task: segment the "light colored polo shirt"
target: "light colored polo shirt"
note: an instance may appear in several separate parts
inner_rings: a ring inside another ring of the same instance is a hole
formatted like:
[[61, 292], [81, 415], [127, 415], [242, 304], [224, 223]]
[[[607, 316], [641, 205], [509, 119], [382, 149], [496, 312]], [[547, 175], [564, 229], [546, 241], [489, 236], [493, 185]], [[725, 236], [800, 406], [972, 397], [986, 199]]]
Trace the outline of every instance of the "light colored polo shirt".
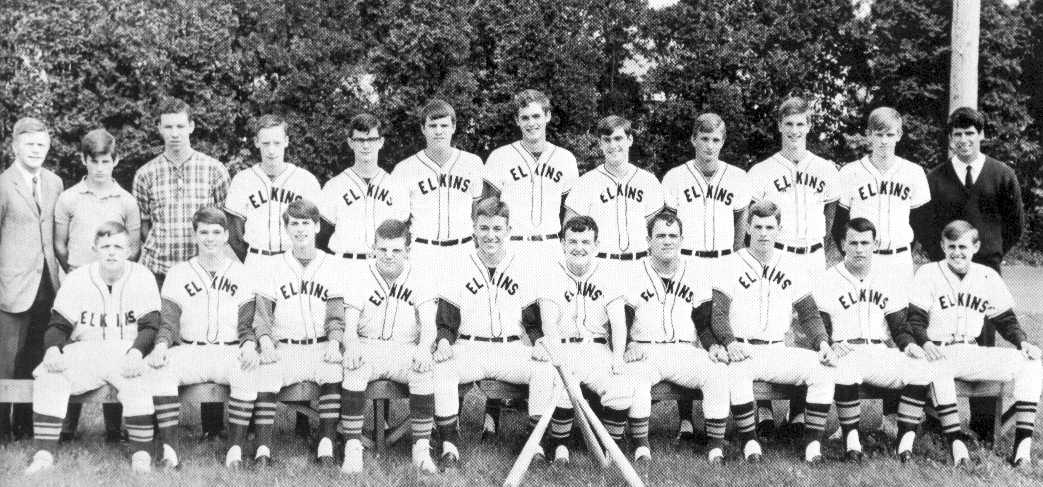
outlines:
[[68, 264], [75, 268], [93, 262], [96, 258], [92, 249], [95, 232], [100, 225], [108, 221], [122, 222], [132, 236], [140, 232], [140, 216], [136, 200], [131, 194], [117, 184], [102, 193], [98, 193], [91, 189], [84, 180], [63, 192], [59, 197], [55, 207], [55, 224], [68, 224]]

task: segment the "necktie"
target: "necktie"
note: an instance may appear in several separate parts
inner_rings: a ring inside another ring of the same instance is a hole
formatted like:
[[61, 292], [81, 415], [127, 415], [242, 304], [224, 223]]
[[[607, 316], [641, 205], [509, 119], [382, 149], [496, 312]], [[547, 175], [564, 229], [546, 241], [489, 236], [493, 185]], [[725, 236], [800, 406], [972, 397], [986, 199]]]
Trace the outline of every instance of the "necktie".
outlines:
[[32, 196], [38, 212], [42, 211], [41, 210], [40, 203], [40, 199], [38, 189], [38, 177], [34, 176], [32, 179]]
[[968, 165], [966, 170], [965, 179], [964, 184], [965, 182], [965, 187], [969, 190], [972, 186], [973, 184], [972, 171], [972, 166]]

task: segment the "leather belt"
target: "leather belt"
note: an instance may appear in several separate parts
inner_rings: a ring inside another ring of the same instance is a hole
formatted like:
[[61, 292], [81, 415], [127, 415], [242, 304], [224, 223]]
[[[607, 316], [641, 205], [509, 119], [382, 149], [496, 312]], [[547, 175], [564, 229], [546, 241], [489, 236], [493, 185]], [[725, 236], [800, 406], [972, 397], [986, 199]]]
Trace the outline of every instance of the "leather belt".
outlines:
[[645, 251], [634, 253], [600, 253], [596, 254], [596, 257], [601, 258], [605, 258], [609, 259], [627, 261], [632, 260], [636, 260], [647, 256], [647, 252]]
[[716, 251], [695, 251], [688, 249], [681, 249], [681, 254], [687, 256], [693, 256], [705, 258], [715, 258], [731, 254], [734, 250], [727, 249]]
[[632, 340], [636, 343], [643, 344], [674, 344], [678, 343], [689, 344], [693, 342], [686, 340], [674, 340], [670, 341], [668, 340], [663, 341], [653, 340]]
[[489, 342], [506, 343], [511, 342], [518, 341], [522, 338], [520, 336], [514, 335], [503, 337], [492, 337], [474, 336], [470, 335], [460, 334], [457, 338], [464, 340], [468, 340], [480, 342]]
[[343, 253], [338, 256], [347, 259], [354, 259], [363, 260], [368, 259], [368, 253]]
[[798, 254], [807, 254], [812, 253], [822, 248], [824, 244], [818, 243], [814, 244], [808, 247], [800, 247], [790, 246], [779, 243], [775, 243], [775, 248], [787, 251], [788, 252]]
[[271, 251], [265, 250], [249, 247], [248, 250], [249, 253], [258, 254], [266, 256], [271, 256], [283, 254], [286, 251]]
[[859, 338], [855, 339], [843, 340], [838, 340], [838, 342], [842, 342], [846, 343], [859, 345], [864, 344], [884, 344], [886, 340], [876, 339], [872, 339]]
[[511, 241], [534, 241], [555, 240], [559, 238], [558, 234], [547, 234], [545, 235], [539, 235], [523, 236], [517, 235], [509, 237]]
[[191, 345], [239, 345], [239, 340], [232, 341], [222, 342], [216, 342], [194, 341], [182, 339], [180, 344]]
[[747, 338], [740, 338], [736, 337], [735, 340], [741, 343], [744, 343], [756, 345], [768, 345], [775, 344], [783, 342], [783, 340], [767, 340]]
[[415, 238], [414, 241], [418, 243], [430, 245], [446, 247], [447, 246], [453, 246], [469, 242], [473, 239], [472, 235], [464, 238], [441, 241], [424, 239], [425, 238]]
[[608, 344], [607, 339], [603, 337], [596, 337], [589, 339], [585, 339], [581, 337], [571, 337], [567, 338], [560, 338], [561, 343], [577, 343], [590, 342], [602, 344]]
[[882, 255], [889, 255], [898, 254], [909, 250], [909, 246], [905, 246], [892, 249], [879, 249], [873, 252]]
[[970, 344], [977, 345], [977, 341], [972, 338], [965, 337], [960, 339], [955, 338], [951, 340], [947, 341], [932, 340], [930, 341], [936, 345], [943, 346], [948, 346], [958, 344]]
[[281, 343], [285, 343], [297, 345], [307, 345], [325, 342], [328, 341], [328, 337], [320, 337], [315, 339], [303, 339], [299, 340], [293, 339], [279, 339], [278, 341]]

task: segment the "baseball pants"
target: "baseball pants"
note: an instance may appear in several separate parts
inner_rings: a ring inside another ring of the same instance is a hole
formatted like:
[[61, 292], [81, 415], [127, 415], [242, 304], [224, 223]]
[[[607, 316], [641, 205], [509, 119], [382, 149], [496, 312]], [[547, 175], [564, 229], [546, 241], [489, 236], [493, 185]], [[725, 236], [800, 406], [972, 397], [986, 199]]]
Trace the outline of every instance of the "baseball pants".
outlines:
[[364, 421], [365, 391], [371, 381], [384, 379], [408, 384], [410, 396], [410, 413], [411, 429], [413, 441], [430, 438], [434, 423], [434, 371], [419, 373], [413, 370], [412, 358], [417, 344], [364, 338], [360, 340], [362, 363], [358, 368], [353, 370], [345, 368], [341, 394], [342, 398], [340, 421], [347, 439], [360, 440]]
[[[627, 420], [627, 416], [634, 394], [634, 387], [632, 379], [626, 372], [619, 374], [612, 373], [612, 352], [608, 345], [587, 341], [576, 343], [567, 343], [560, 345], [558, 358], [575, 379], [599, 396], [602, 407], [601, 419], [609, 434], [618, 444], [622, 442]], [[549, 450], [553, 450], [558, 445], [564, 443], [571, 434], [575, 415], [571, 401], [566, 393], [559, 396], [548, 431]], [[555, 386], [564, 388], [559, 375], [554, 374]]]
[[906, 431], [915, 431], [922, 419], [927, 390], [932, 378], [932, 372], [926, 359], [912, 359], [896, 348], [892, 348], [883, 343], [875, 344], [852, 344], [854, 349], [839, 359], [835, 371], [835, 401], [837, 409], [838, 420], [845, 438], [848, 432], [857, 428], [861, 418], [861, 407], [859, 385], [865, 384], [888, 389], [901, 389], [901, 395], [897, 407], [897, 420], [900, 439]]

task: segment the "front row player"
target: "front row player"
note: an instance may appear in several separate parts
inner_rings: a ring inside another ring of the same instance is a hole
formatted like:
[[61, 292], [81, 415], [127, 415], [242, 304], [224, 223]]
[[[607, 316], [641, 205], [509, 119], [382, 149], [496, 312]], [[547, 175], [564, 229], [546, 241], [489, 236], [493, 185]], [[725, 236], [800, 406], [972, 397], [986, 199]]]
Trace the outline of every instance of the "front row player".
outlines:
[[42, 363], [34, 372], [34, 432], [38, 449], [25, 473], [32, 474], [54, 467], [54, 456], [70, 395], [88, 392], [109, 383], [117, 390], [130, 440], [133, 471], [146, 472], [151, 470], [151, 445], [153, 438], [153, 405], [142, 356], [148, 352], [159, 324], [160, 299], [154, 276], [143, 265], [126, 260], [131, 252], [128, 230], [119, 222], [106, 222], [97, 229], [93, 243], [96, 261], [72, 271], [58, 290], [45, 340], [46, 353]]
[[370, 261], [361, 275], [353, 276], [346, 293], [344, 372], [341, 419], [347, 438], [342, 469], [345, 473], [357, 473], [363, 470], [363, 447], [361, 440], [366, 400], [365, 391], [371, 380], [387, 379], [408, 384], [413, 447], [412, 452], [413, 463], [421, 472], [434, 473], [437, 469], [430, 455], [430, 437], [434, 422], [434, 384], [432, 349], [435, 333], [436, 297], [432, 284], [434, 276], [424, 275], [409, 264], [411, 237], [408, 223], [390, 218], [375, 228], [375, 241], [371, 243]]
[[277, 395], [282, 387], [304, 382], [316, 382], [319, 386], [319, 439], [316, 450], [318, 461], [325, 466], [334, 465], [333, 441], [339, 417], [341, 399], [342, 365], [342, 339], [344, 328], [344, 303], [342, 285], [344, 278], [338, 258], [315, 248], [315, 238], [319, 229], [320, 215], [317, 206], [304, 198], [289, 203], [282, 216], [285, 232], [289, 235], [292, 251], [258, 260], [259, 269], [257, 281], [254, 327], [260, 349], [261, 366], [257, 380], [258, 393], [255, 408], [257, 443], [255, 462], [260, 467], [270, 466]]
[[[966, 445], [960, 438], [960, 424], [954, 380], [983, 381], [1013, 381], [1013, 391], [1016, 428], [1011, 462], [1016, 466], [1030, 463], [1032, 439], [1041, 387], [1040, 349], [1028, 341], [1013, 311], [1013, 297], [1001, 277], [991, 268], [970, 261], [980, 248], [978, 230], [966, 221], [956, 220], [945, 226], [940, 237], [945, 260], [924, 265], [917, 270], [910, 299], [909, 324], [915, 340], [928, 360], [932, 361], [934, 399], [941, 424], [950, 444], [954, 463], [958, 465], [967, 461], [969, 456]], [[991, 322], [1002, 337], [1018, 349], [978, 346], [975, 340], [986, 321]]]
[[238, 469], [242, 462], [242, 450], [257, 394], [255, 377], [259, 361], [253, 327], [255, 303], [252, 277], [243, 264], [227, 255], [225, 251], [229, 236], [229, 222], [224, 212], [215, 207], [206, 207], [196, 211], [192, 222], [199, 254], [187, 261], [176, 264], [168, 272], [162, 288], [162, 326], [156, 336], [154, 348], [146, 360], [154, 369], [152, 382], [158, 435], [163, 445], [163, 464], [167, 469], [178, 466], [180, 404], [178, 386], [211, 382], [230, 386], [229, 412], [230, 444], [225, 456], [225, 466]]
[[[884, 388], [901, 389], [901, 397], [898, 408], [898, 457], [903, 462], [910, 460], [917, 429], [923, 417], [923, 408], [931, 378], [929, 364], [923, 359], [923, 350], [915, 343], [906, 323], [908, 296], [907, 285], [903, 279], [896, 279], [893, 269], [879, 265], [875, 253], [879, 244], [875, 226], [867, 219], [859, 217], [845, 222], [843, 233], [838, 235], [845, 260], [828, 270], [814, 292], [815, 301], [819, 305], [825, 328], [831, 335], [834, 351], [838, 357], [835, 379], [835, 400], [848, 460], [860, 461], [863, 455], [858, 428], [861, 414], [859, 388], [862, 383]], [[887, 339], [892, 338], [898, 348], [887, 347]]]

